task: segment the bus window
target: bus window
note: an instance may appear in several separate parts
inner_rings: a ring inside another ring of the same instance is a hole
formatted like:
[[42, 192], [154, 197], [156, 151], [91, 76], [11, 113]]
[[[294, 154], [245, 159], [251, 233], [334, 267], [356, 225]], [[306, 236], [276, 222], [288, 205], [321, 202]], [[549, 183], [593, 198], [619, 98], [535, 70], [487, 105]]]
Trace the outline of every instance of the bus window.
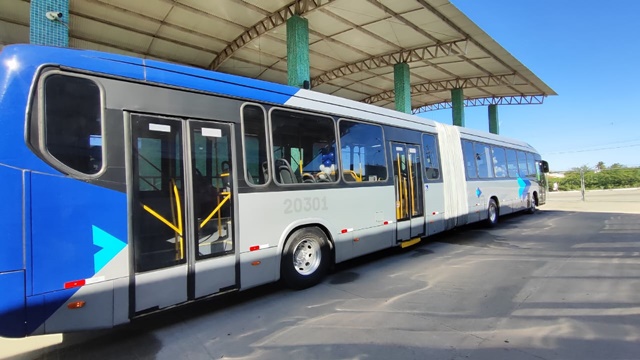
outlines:
[[527, 162], [525, 153], [522, 151], [517, 151], [518, 163], [519, 175], [521, 178], [525, 178], [528, 175]]
[[507, 176], [507, 166], [505, 148], [493, 146], [492, 149], [493, 161], [496, 178], [503, 178]]
[[474, 148], [472, 142], [464, 140], [462, 140], [462, 143], [464, 159], [465, 164], [466, 174], [469, 179], [474, 179], [478, 177], [477, 173]]
[[383, 141], [382, 128], [379, 126], [355, 122], [353, 121], [342, 120], [339, 122], [342, 166], [342, 173], [343, 177], [346, 182], [359, 182], [382, 181], [387, 179], [387, 171]]
[[475, 155], [478, 171], [479, 178], [483, 178], [484, 179], [489, 178], [493, 178], [493, 165], [491, 160], [491, 150], [489, 146], [485, 144], [479, 143], [475, 143]]
[[438, 148], [435, 136], [430, 134], [423, 134], [422, 138], [423, 144], [423, 150], [425, 162], [424, 166], [425, 172], [425, 178], [427, 181], [432, 180], [437, 180], [440, 178], [440, 174], [439, 157]]
[[527, 162], [528, 174], [531, 177], [535, 177], [537, 172], [536, 171], [536, 165], [535, 160], [533, 154], [529, 153], [526, 153]]
[[507, 157], [507, 163], [508, 173], [509, 177], [516, 178], [518, 177], [518, 164], [517, 160], [516, 151], [511, 149], [507, 149], [506, 151]]
[[267, 182], [269, 178], [269, 168], [267, 164], [267, 154], [266, 129], [264, 112], [261, 107], [253, 105], [247, 105], [243, 107], [243, 138], [245, 170], [246, 181], [251, 184], [259, 185]]
[[83, 78], [56, 74], [46, 77], [44, 84], [44, 110], [45, 144], [46, 149], [55, 159], [74, 170], [86, 174], [96, 174], [103, 168], [103, 149], [100, 89], [93, 81]]
[[275, 109], [270, 115], [272, 134], [274, 173], [275, 180], [279, 184], [313, 183], [324, 182], [336, 182], [338, 178], [338, 166], [335, 146], [336, 140], [334, 121], [330, 118], [311, 114]]

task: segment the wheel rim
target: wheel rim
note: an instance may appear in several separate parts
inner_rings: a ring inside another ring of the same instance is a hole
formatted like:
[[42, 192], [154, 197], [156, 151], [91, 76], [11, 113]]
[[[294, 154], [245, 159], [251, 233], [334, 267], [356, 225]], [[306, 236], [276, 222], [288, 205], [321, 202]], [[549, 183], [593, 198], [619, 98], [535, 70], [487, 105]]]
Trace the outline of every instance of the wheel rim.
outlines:
[[320, 245], [315, 239], [303, 239], [295, 248], [293, 254], [293, 264], [296, 271], [302, 275], [308, 275], [314, 273], [320, 265], [321, 257], [321, 250]]
[[492, 223], [493, 222], [495, 221], [497, 216], [496, 208], [492, 203], [489, 207], [489, 219]]

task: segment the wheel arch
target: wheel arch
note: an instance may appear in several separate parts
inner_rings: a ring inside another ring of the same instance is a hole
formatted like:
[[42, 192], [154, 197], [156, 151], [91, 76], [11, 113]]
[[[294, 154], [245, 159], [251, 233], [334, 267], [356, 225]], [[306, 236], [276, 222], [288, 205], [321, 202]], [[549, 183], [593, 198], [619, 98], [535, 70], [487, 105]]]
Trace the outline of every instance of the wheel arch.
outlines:
[[[282, 233], [278, 243], [278, 254], [281, 262], [286, 243], [294, 232], [303, 228], [316, 227], [324, 233], [328, 241], [330, 249], [331, 259], [331, 264], [335, 264], [335, 246], [334, 239], [330, 231], [330, 225], [321, 219], [316, 218], [314, 219], [301, 219], [291, 223], [290, 225], [286, 227]], [[279, 267], [275, 278], [279, 280], [281, 276]]]

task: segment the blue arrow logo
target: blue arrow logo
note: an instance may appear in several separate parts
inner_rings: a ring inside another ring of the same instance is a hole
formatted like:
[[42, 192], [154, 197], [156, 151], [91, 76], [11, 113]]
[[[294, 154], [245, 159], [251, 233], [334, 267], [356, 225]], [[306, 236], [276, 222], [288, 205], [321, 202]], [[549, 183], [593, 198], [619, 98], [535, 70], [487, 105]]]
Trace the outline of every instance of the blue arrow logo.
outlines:
[[125, 243], [105, 231], [94, 225], [92, 226], [93, 234], [93, 244], [102, 248], [94, 254], [94, 270], [96, 274], [123, 249], [127, 245]]
[[476, 194], [478, 198], [481, 196], [482, 192], [479, 187], [476, 189]]
[[519, 187], [518, 191], [519, 195], [520, 198], [524, 198], [525, 194], [528, 193], [529, 188], [531, 184], [530, 180], [519, 178], [517, 179]]

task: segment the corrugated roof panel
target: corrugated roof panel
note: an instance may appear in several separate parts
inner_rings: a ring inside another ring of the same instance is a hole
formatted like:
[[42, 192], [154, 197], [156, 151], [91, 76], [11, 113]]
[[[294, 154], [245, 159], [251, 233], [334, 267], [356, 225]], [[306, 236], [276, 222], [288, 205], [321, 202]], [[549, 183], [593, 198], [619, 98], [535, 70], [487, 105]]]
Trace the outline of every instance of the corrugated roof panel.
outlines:
[[[98, 0], [101, 2], [109, 5], [113, 5], [117, 7], [155, 18], [159, 20], [163, 20], [173, 6], [171, 3], [165, 1], [159, 0], [132, 1], [130, 0]], [[87, 1], [85, 0], [70, 0], [70, 9], [74, 9], [77, 3]]]
[[74, 1], [71, 11], [73, 17], [88, 17], [93, 19], [123, 26], [137, 29], [142, 32], [155, 33], [161, 25], [161, 21], [148, 16], [143, 16], [132, 11], [128, 11], [112, 7], [100, 2]]
[[154, 37], [127, 30], [114, 26], [85, 18], [73, 16], [70, 22], [70, 33], [75, 37], [91, 41], [94, 40], [99, 43], [108, 44], [112, 44], [116, 47], [123, 47], [129, 51], [143, 53], [147, 53], [148, 48]]
[[351, 0], [347, 1], [336, 1], [327, 6], [328, 8], [337, 15], [347, 19], [351, 22], [361, 26], [385, 18], [389, 16], [382, 10], [365, 0]]
[[[428, 38], [406, 25], [396, 19], [392, 18], [387, 20], [377, 22], [364, 26], [364, 28], [391, 42], [399, 46], [395, 48], [389, 47], [389, 51], [398, 49], [398, 47], [406, 49], [414, 48], [422, 44], [429, 43], [433, 43]], [[385, 53], [382, 51], [375, 51], [378, 53]]]
[[240, 2], [228, 0], [205, 1], [201, 0], [182, 0], [179, 2], [198, 10], [232, 22], [241, 25], [246, 28], [250, 27], [264, 17], [263, 13], [257, 11], [252, 6], [244, 5]]

